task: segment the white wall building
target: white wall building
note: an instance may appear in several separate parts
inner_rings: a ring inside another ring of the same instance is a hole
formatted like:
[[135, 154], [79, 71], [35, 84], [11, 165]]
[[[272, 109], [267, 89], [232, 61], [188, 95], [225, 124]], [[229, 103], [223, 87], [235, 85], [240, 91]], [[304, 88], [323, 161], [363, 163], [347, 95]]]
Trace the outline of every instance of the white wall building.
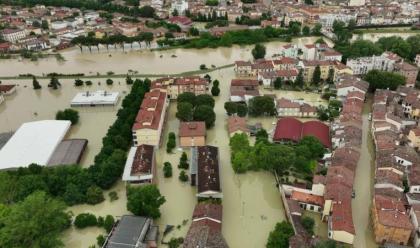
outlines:
[[171, 7], [171, 11], [174, 11], [176, 9], [179, 14], [181, 15], [185, 13], [185, 12], [188, 8], [188, 2], [185, 0], [173, 0], [172, 3]]
[[26, 33], [24, 30], [14, 29], [4, 29], [1, 33], [2, 38], [6, 41], [8, 41], [12, 43], [14, 43], [20, 39], [21, 39], [26, 37]]

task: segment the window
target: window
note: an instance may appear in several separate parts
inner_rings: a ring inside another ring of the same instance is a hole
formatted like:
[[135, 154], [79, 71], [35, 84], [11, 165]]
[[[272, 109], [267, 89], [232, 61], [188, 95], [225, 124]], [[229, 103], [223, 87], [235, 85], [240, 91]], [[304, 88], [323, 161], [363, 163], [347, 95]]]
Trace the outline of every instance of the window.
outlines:
[[310, 210], [314, 211], [312, 210], [314, 210], [314, 206], [312, 204], [310, 207]]

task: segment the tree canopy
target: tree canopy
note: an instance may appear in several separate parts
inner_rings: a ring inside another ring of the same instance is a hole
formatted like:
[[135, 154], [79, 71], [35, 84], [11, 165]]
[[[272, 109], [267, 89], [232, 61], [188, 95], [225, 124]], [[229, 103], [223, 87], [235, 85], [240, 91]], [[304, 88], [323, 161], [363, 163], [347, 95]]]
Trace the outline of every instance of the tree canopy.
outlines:
[[266, 246], [266, 248], [288, 248], [289, 246], [289, 238], [294, 235], [294, 231], [292, 226], [288, 223], [285, 221], [280, 222], [282, 223], [277, 223], [274, 230], [270, 232], [268, 240]]
[[375, 70], [370, 70], [364, 77], [364, 78], [368, 83], [369, 81], [369, 88], [372, 92], [376, 90], [377, 89], [385, 89], [396, 90], [399, 85], [404, 85], [405, 83], [405, 77], [399, 74], [391, 72]]
[[256, 59], [261, 59], [265, 57], [266, 51], [266, 47], [263, 45], [258, 43], [258, 45], [257, 43], [252, 51], [252, 54], [255, 60]]
[[159, 209], [161, 205], [166, 202], [165, 197], [161, 195], [159, 190], [156, 185], [143, 185], [145, 186], [133, 187], [127, 187], [127, 209], [136, 215], [150, 217], [155, 219], [160, 217], [161, 214]]
[[66, 206], [63, 202], [50, 198], [45, 192], [37, 191], [30, 195], [23, 201], [10, 206], [7, 214], [0, 216], [0, 222], [5, 225], [0, 230], [0, 247], [39, 247], [48, 248], [63, 247], [63, 245], [59, 238], [59, 236], [62, 231], [70, 226], [70, 216], [66, 211]]
[[73, 109], [66, 109], [63, 111], [58, 111], [56, 114], [56, 120], [67, 120], [71, 121], [71, 124], [74, 125], [78, 123], [79, 119], [79, 115], [78, 111], [77, 111]]

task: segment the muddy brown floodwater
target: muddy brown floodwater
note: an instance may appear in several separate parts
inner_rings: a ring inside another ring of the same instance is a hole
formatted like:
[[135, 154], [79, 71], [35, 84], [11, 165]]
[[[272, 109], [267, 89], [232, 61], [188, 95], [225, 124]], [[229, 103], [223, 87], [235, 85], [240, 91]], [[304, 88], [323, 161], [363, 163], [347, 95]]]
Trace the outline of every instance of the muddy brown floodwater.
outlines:
[[[90, 53], [85, 50], [82, 54], [78, 48], [72, 48], [61, 53], [66, 61], [58, 62], [55, 57], [50, 57], [34, 62], [27, 60], [0, 60], [0, 76], [13, 76], [30, 73], [36, 75], [40, 75], [53, 72], [60, 73], [83, 73], [87, 75], [95, 75], [99, 72], [103, 75], [110, 71], [119, 74], [127, 73], [129, 70], [136, 71], [140, 74], [153, 74], [178, 73], [198, 70], [200, 64], [206, 64], [210, 69], [211, 65], [219, 66], [231, 64], [236, 60], [246, 60], [251, 59], [251, 52], [252, 46], [233, 46], [229, 48], [206, 49], [177, 49], [157, 51], [129, 51], [123, 52], [122, 50], [109, 52], [104, 49]], [[278, 49], [285, 42], [271, 42], [265, 44], [267, 48], [267, 57], [271, 57], [273, 54], [278, 53]], [[313, 42], [317, 39], [313, 37], [295, 39], [293, 42], [299, 44], [305, 44]]]
[[[223, 194], [223, 234], [230, 247], [256, 248], [264, 247], [269, 233], [276, 223], [286, 219], [279, 194], [276, 188], [273, 175], [266, 172], [250, 172], [240, 175], [233, 173], [230, 162], [229, 139], [226, 126], [227, 116], [224, 109], [224, 102], [229, 99], [229, 82], [235, 77], [232, 67], [210, 73], [211, 77], [220, 81], [221, 94], [216, 99], [215, 113], [217, 117], [215, 127], [207, 132], [207, 144], [219, 147], [221, 166], [221, 183]], [[109, 59], [107, 54], [81, 54], [77, 51], [68, 51], [69, 55], [64, 54], [67, 60], [63, 65], [53, 60], [41, 60], [38, 64], [18, 61], [0, 62], [0, 76], [13, 75], [24, 73], [35, 73], [60, 72], [71, 73], [95, 71], [105, 72], [109, 70], [123, 73], [138, 66], [151, 69], [146, 73], [158, 73], [179, 72], [196, 69], [203, 59], [206, 63], [219, 65], [232, 63], [236, 59], [248, 59], [250, 55], [249, 47], [234, 47], [229, 49], [178, 50], [172, 51], [153, 52], [114, 53]], [[0, 132], [15, 131], [23, 122], [54, 118], [56, 111], [70, 107], [70, 101], [77, 92], [98, 89], [119, 91], [123, 98], [130, 89], [125, 84], [125, 80], [116, 78], [113, 86], [106, 86], [103, 80], [93, 79], [93, 86], [77, 88], [73, 86], [73, 80], [61, 80], [62, 88], [56, 91], [51, 90], [46, 87], [48, 80], [39, 80], [43, 86], [41, 91], [33, 91], [31, 80], [3, 80], [4, 84], [15, 83], [19, 85], [15, 95], [7, 97], [5, 102], [0, 107]], [[161, 207], [162, 217], [155, 222], [163, 229], [166, 224], [179, 226], [165, 238], [185, 236], [190, 224], [193, 209], [197, 201], [195, 195], [196, 189], [178, 180], [179, 171], [177, 166], [182, 150], [177, 148], [173, 154], [167, 154], [163, 146], [158, 152], [157, 160], [158, 168], [158, 185], [167, 202]], [[87, 168], [93, 161], [94, 156], [100, 151], [102, 139], [108, 128], [115, 120], [119, 106], [112, 107], [78, 108], [80, 115], [80, 123], [71, 129], [67, 138], [85, 138], [89, 140], [88, 149], [80, 165]], [[121, 181], [109, 191], [117, 191], [119, 199], [110, 203], [108, 195], [109, 190], [105, 193], [106, 200], [99, 205], [79, 205], [68, 208], [75, 214], [87, 212], [102, 216], [110, 214], [116, 217], [129, 213], [126, 209], [125, 185]], [[66, 247], [77, 248], [84, 248], [96, 243], [96, 237], [100, 234], [105, 234], [103, 229], [93, 228], [78, 230], [70, 228], [61, 235]], [[276, 91], [276, 95], [296, 99], [305, 98], [314, 105], [325, 104], [316, 94], [299, 92]], [[170, 104], [163, 144], [165, 144], [168, 132], [177, 132], [180, 122], [175, 118], [176, 102]], [[250, 123], [261, 122], [268, 131], [273, 130], [276, 118], [249, 118]], [[171, 162], [174, 170], [172, 178], [167, 179], [163, 177], [162, 166], [165, 161]], [[267, 43], [268, 54], [274, 54], [282, 42]], [[158, 53], [170, 54], [174, 52], [179, 53], [178, 58], [159, 58]], [[187, 154], [190, 155], [190, 150], [186, 149]], [[306, 43], [312, 41], [307, 38]]]
[[364, 106], [363, 113], [362, 142], [360, 157], [356, 171], [354, 185], [355, 197], [352, 201], [353, 220], [356, 233], [353, 246], [357, 248], [373, 248], [377, 246], [374, 240], [374, 236], [371, 222], [370, 209], [372, 203], [374, 174], [375, 165], [374, 164], [375, 157], [374, 156], [374, 146], [370, 131], [370, 126], [371, 122], [368, 120], [368, 116], [371, 111], [371, 99], [368, 99]]

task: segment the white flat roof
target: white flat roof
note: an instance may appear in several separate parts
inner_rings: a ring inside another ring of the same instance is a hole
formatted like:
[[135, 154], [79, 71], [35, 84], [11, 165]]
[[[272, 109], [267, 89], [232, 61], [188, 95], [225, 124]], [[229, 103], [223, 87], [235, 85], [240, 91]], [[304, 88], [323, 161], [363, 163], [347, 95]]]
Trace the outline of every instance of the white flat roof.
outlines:
[[7, 169], [21, 167], [26, 167], [33, 163], [40, 165], [47, 165], [56, 148], [64, 138], [71, 125], [70, 121], [44, 120], [40, 121], [30, 122], [22, 124], [12, 137], [0, 151], [0, 169]]
[[101, 91], [91, 92], [87, 91], [85, 92], [81, 92], [76, 95], [71, 102], [72, 107], [73, 106], [82, 105], [114, 105], [118, 102], [119, 96], [119, 92], [113, 92]]

